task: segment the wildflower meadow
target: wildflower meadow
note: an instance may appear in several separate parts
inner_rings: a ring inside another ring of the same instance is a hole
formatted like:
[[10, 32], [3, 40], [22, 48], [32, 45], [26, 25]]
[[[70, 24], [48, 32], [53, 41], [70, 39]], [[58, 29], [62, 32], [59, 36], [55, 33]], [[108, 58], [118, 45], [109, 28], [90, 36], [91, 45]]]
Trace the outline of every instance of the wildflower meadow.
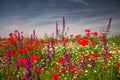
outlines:
[[108, 26], [106, 26], [106, 30], [102, 32], [93, 32], [89, 29], [86, 29], [84, 33], [86, 34], [84, 35], [79, 34], [77, 35], [72, 35], [74, 34], [67, 35], [66, 30], [65, 19], [63, 16], [63, 26], [62, 30], [59, 30], [58, 23], [57, 21], [56, 24], [56, 33], [53, 34], [55, 35], [50, 36], [46, 36], [43, 38], [39, 39], [36, 34], [35, 30], [34, 30], [29, 38], [24, 36], [24, 32], [22, 32], [18, 30], [17, 29], [10, 33], [9, 34], [9, 38], [0, 38], [0, 80], [120, 80], [120, 34], [119, 34], [109, 37], [106, 36], [110, 33], [110, 30], [112, 18], [109, 19]]

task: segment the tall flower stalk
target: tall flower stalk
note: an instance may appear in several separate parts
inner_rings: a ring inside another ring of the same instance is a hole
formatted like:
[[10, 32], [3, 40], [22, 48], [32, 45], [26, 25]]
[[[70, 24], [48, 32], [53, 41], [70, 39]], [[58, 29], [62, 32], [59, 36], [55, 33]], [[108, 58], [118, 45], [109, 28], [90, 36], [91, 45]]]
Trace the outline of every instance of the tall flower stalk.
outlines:
[[46, 49], [47, 57], [47, 61], [50, 62], [50, 54], [51, 56], [50, 51], [50, 44], [48, 42], [47, 47], [47, 51]]
[[112, 16], [109, 20], [108, 25], [106, 28], [106, 32], [109, 32], [111, 26]]
[[65, 29], [65, 17], [63, 17], [63, 31], [62, 29], [63, 33]]
[[42, 73], [44, 74], [46, 70], [46, 58], [43, 59], [42, 67], [44, 72]]
[[7, 58], [6, 62], [7, 64], [7, 68], [9, 68], [11, 61], [11, 53], [10, 49], [8, 49], [7, 54]]
[[107, 46], [107, 42], [106, 37], [105, 35], [104, 42], [104, 61], [106, 64], [107, 60], [108, 52]]
[[52, 57], [56, 56], [55, 55], [55, 47], [54, 46], [55, 42], [53, 37], [52, 37], [50, 42], [51, 42], [52, 53]]
[[[19, 48], [20, 51], [23, 47], [21, 36], [19, 31], [18, 33], [18, 38], [17, 36]], [[22, 56], [24, 54], [21, 53], [20, 55]]]
[[95, 61], [92, 57], [90, 61], [91, 68], [94, 68], [95, 66]]
[[56, 40], [58, 37], [59, 32], [58, 29], [58, 22], [56, 20]]
[[104, 32], [104, 37], [105, 35], [104, 40], [104, 61], [106, 64], [107, 60], [108, 52], [107, 43], [107, 39], [106, 41], [107, 36], [107, 32], [109, 32], [111, 25], [112, 18], [110, 18], [108, 24], [108, 26], [106, 28], [106, 32]]
[[21, 40], [20, 37], [20, 33], [18, 31], [18, 42], [22, 41]]
[[83, 60], [81, 66], [81, 68], [84, 72], [85, 68], [85, 60]]
[[62, 35], [62, 39], [64, 37], [65, 25], [65, 17], [63, 17], [63, 24]]
[[27, 56], [27, 60], [26, 67], [26, 78], [29, 79], [31, 75], [32, 62], [31, 61], [29, 57], [30, 56]]
[[33, 30], [33, 34], [31, 34], [31, 40], [37, 40], [37, 38], [35, 30]]

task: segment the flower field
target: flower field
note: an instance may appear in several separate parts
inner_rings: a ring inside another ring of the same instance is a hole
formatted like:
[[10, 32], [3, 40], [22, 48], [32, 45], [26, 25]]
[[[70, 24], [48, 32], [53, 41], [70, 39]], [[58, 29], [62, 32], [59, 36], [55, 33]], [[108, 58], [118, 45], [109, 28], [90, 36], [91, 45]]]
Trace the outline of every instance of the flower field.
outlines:
[[88, 29], [85, 30], [85, 35], [83, 36], [79, 34], [77, 35], [66, 35], [65, 32], [65, 21], [63, 17], [63, 30], [59, 33], [57, 21], [56, 24], [56, 34], [53, 36], [48, 37], [47, 35], [44, 39], [39, 39], [38, 40], [34, 29], [33, 32], [30, 38], [25, 38], [24, 33], [17, 30], [9, 34], [9, 38], [0, 38], [0, 80], [120, 80], [120, 35], [115, 36], [110, 38], [107, 38], [107, 33], [110, 28], [108, 25], [106, 32], [104, 32], [99, 35], [98, 34], [100, 33], [96, 32], [92, 32]]

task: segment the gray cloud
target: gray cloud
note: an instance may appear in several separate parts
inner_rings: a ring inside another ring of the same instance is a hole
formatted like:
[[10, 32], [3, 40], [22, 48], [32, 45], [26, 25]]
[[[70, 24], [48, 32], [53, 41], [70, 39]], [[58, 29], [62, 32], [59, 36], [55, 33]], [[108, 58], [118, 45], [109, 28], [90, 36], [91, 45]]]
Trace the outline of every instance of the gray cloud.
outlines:
[[70, 0], [72, 1], [82, 3], [83, 5], [87, 5], [88, 7], [89, 3], [84, 0]]
[[79, 34], [80, 32], [84, 31], [84, 29], [88, 28], [99, 31], [102, 27], [106, 27], [108, 19], [111, 17], [113, 17], [112, 25], [111, 30], [114, 31], [120, 31], [120, 26], [119, 28], [120, 22], [120, 16], [119, 6], [116, 0], [115, 1], [111, 0], [109, 0], [109, 4], [108, 5], [108, 0], [33, 0], [10, 0], [5, 0], [1, 2], [0, 3], [0, 36], [6, 36], [15, 29], [18, 29], [25, 32], [25, 34], [29, 35], [31, 34], [33, 29], [35, 29], [38, 33], [38, 35], [43, 36], [46, 31], [50, 36], [52, 32], [55, 32], [55, 23], [57, 19], [58, 21], [59, 27], [61, 30], [62, 26], [62, 17], [65, 16], [66, 22], [66, 27], [70, 27], [70, 29], [69, 33]]

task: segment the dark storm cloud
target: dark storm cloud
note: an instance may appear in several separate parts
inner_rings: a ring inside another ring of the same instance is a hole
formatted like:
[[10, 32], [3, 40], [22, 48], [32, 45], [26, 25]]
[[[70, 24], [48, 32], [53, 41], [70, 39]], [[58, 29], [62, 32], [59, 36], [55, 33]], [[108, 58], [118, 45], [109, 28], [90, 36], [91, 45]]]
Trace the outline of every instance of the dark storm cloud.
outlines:
[[[92, 29], [96, 27], [97, 28], [100, 26], [106, 26], [107, 22], [107, 20], [111, 17], [113, 17], [113, 23], [117, 30], [119, 29], [120, 31], [119, 27], [120, 23], [119, 24], [120, 18], [120, 11], [119, 9], [120, 5], [120, 1], [118, 0], [0, 0], [0, 27], [5, 27], [0, 29], [0, 35], [4, 30], [4, 33], [8, 31], [5, 29], [9, 26], [15, 26], [13, 27], [9, 27], [10, 29], [11, 30], [15, 28], [21, 28], [21, 29], [25, 27], [26, 28], [31, 30], [33, 29], [32, 27], [38, 28], [40, 29], [44, 29], [43, 26], [53, 26], [54, 29], [55, 27], [55, 21], [58, 20], [61, 24], [62, 18], [62, 16], [65, 16], [66, 20], [66, 23], [71, 27], [73, 31], [70, 32], [77, 32], [78, 29], [85, 28], [90, 28]], [[84, 26], [79, 28], [80, 24], [82, 26]], [[24, 26], [24, 27], [20, 27], [18, 26]], [[74, 27], [77, 26], [79, 27]], [[87, 27], [84, 27], [85, 26]]]

